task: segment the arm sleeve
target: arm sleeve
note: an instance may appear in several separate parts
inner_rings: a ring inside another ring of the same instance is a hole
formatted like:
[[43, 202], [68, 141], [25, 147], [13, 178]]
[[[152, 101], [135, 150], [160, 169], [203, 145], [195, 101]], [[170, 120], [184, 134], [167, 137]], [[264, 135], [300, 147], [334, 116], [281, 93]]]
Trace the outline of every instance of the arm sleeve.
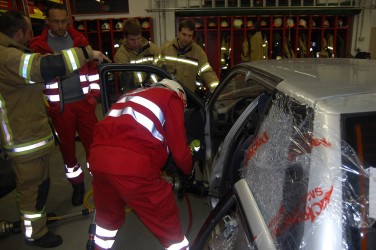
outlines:
[[177, 166], [181, 169], [184, 174], [188, 175], [192, 170], [193, 166], [191, 152], [189, 147], [187, 143], [186, 134], [186, 130], [184, 124], [184, 107], [181, 101], [177, 96], [178, 95], [173, 95], [169, 102], [168, 109], [166, 116], [166, 121], [165, 128], [168, 146], [172, 154], [174, 160]]
[[205, 52], [200, 48], [201, 52], [201, 56], [199, 58], [199, 66], [200, 70], [204, 69], [203, 70], [200, 75], [202, 79], [207, 87], [211, 87], [213, 85], [218, 85], [219, 80], [217, 76], [217, 75], [212, 68], [209, 63]]
[[21, 53], [19, 62], [18, 70], [18, 74], [23, 78], [30, 81], [39, 82], [44, 82], [49, 81], [57, 77], [66, 75], [82, 67], [84, 64], [93, 59], [93, 54], [91, 46], [85, 47], [88, 54], [90, 58], [85, 58], [82, 48], [73, 48], [66, 50], [61, 51], [61, 54], [50, 54], [42, 55], [38, 53], [28, 54]]

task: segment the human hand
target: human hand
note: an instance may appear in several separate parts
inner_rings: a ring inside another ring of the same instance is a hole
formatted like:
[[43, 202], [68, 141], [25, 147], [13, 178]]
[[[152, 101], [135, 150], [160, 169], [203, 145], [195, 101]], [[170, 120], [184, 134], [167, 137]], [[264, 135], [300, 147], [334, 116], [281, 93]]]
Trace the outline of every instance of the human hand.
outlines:
[[104, 55], [101, 51], [93, 50], [93, 54], [94, 62], [98, 65], [100, 65], [103, 61], [104, 60], [109, 61], [107, 62], [112, 62], [108, 57]]

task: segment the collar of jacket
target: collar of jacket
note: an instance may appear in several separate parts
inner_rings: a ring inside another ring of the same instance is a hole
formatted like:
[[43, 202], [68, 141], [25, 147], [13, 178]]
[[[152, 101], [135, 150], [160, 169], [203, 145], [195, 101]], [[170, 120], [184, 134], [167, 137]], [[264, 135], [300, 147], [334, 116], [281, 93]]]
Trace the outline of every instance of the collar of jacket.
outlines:
[[145, 51], [146, 49], [150, 48], [150, 43], [146, 38], [142, 37], [141, 36], [141, 40], [142, 46], [138, 49], [132, 49], [128, 47], [126, 39], [124, 41], [124, 46], [126, 49], [127, 50], [138, 55]]
[[177, 52], [178, 56], [184, 55], [191, 51], [194, 43], [193, 41], [189, 44], [186, 46], [182, 48], [180, 46], [178, 42], [178, 38], [175, 38], [173, 42], [173, 43], [172, 47], [173, 46]]
[[[45, 53], [53, 53], [54, 51], [50, 47], [47, 42], [49, 28], [47, 27], [46, 27], [39, 36], [36, 37], [31, 40], [30, 44], [30, 48], [34, 50], [41, 51]], [[73, 40], [74, 44], [72, 45], [75, 47], [87, 46], [88, 42], [84, 35], [80, 32], [69, 26], [68, 25], [67, 31]]]
[[24, 52], [30, 53], [32, 51], [29, 49], [25, 46], [15, 41], [11, 38], [4, 34], [5, 33], [0, 32], [0, 44], [4, 46], [5, 47], [11, 47], [15, 48]]

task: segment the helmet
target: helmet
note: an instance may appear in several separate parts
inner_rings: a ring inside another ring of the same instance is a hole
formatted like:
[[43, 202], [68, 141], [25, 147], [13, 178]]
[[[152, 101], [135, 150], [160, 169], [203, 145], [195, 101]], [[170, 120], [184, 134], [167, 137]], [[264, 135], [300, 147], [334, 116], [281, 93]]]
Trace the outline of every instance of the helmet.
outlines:
[[302, 27], [307, 28], [306, 20], [304, 19], [300, 19], [299, 22], [299, 26]]
[[329, 23], [329, 22], [326, 18], [324, 21], [324, 27], [326, 28], [330, 26]]
[[252, 20], [248, 20], [246, 25], [248, 29], [249, 28], [253, 28], [254, 26], [253, 21]]
[[229, 26], [229, 25], [227, 21], [226, 20], [222, 20], [224, 21], [221, 21], [220, 26], [224, 28], [230, 27]]
[[241, 28], [243, 24], [243, 20], [239, 18], [236, 18], [235, 20], [234, 18], [233, 27], [237, 29]]
[[195, 21], [195, 28], [202, 28], [202, 23], [198, 21]]
[[101, 27], [103, 31], [107, 31], [110, 30], [110, 26], [109, 23], [105, 22], [104, 22]]
[[115, 30], [121, 30], [123, 27], [123, 23], [119, 21], [120, 22], [117, 22], [115, 26]]
[[77, 26], [77, 30], [82, 31], [86, 30], [85, 29], [84, 25], [82, 24], [81, 24]]
[[316, 27], [316, 23], [313, 19], [312, 21], [311, 25], [312, 23], [312, 28]]
[[212, 28], [216, 27], [216, 23], [213, 21], [211, 21], [207, 24], [209, 25], [207, 26]]
[[281, 27], [282, 25], [282, 18], [278, 18], [280, 17], [276, 18], [275, 18], [273, 22], [273, 27]]
[[286, 26], [289, 27], [294, 27], [295, 25], [295, 23], [293, 19], [292, 18], [288, 18], [286, 21]]
[[168, 89], [177, 93], [179, 97], [183, 102], [186, 107], [187, 101], [186, 94], [184, 88], [177, 82], [173, 80], [170, 80], [165, 78], [165, 79], [162, 80], [151, 85], [152, 87], [157, 86], [162, 86], [168, 88]]
[[150, 28], [150, 24], [149, 21], [144, 21], [144, 23], [143, 21], [141, 25], [143, 29], [149, 29]]
[[340, 17], [337, 21], [337, 25], [338, 27], [342, 27], [343, 25], [343, 21]]
[[267, 26], [267, 22], [264, 20], [262, 20], [260, 24], [261, 27], [266, 27]]

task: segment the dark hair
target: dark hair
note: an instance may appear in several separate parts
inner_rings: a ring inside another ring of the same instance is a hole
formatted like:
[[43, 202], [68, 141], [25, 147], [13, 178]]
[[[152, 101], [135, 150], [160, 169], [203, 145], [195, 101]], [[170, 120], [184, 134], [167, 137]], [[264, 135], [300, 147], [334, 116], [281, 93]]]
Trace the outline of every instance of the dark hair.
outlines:
[[57, 3], [51, 3], [53, 4], [49, 4], [45, 10], [45, 14], [48, 19], [49, 17], [49, 11], [53, 9], [62, 10], [66, 11], [67, 15], [68, 13], [68, 12], [65, 5]]
[[123, 33], [126, 38], [129, 35], [138, 35], [142, 33], [142, 29], [141, 25], [138, 20], [134, 19], [128, 19], [124, 21], [123, 26]]
[[26, 32], [28, 28], [28, 24], [25, 16], [17, 11], [11, 10], [2, 14], [0, 18], [0, 32], [1, 32], [8, 36], [12, 38], [19, 29], [20, 29], [24, 32]]
[[195, 25], [193, 21], [189, 19], [183, 19], [179, 24], [178, 31], [179, 29], [179, 33], [183, 28], [186, 28], [191, 31], [195, 31]]

